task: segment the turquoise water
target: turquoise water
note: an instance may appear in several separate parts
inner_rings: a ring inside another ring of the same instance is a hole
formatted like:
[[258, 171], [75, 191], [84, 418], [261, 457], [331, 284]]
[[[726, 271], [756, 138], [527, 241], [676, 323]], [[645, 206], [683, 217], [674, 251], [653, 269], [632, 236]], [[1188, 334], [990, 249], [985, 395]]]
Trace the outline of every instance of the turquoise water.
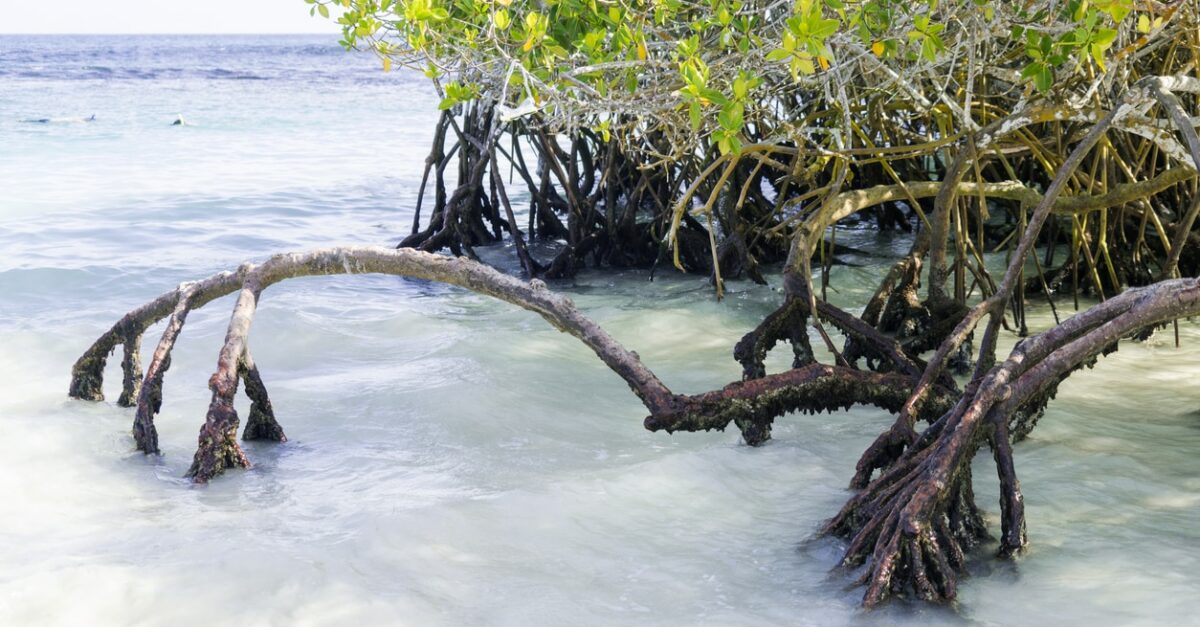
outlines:
[[[231, 303], [222, 299], [190, 316], [166, 379], [160, 427], [164, 456], [146, 457], [132, 450], [130, 409], [66, 399], [70, 364], [119, 315], [176, 284], [282, 250], [338, 244], [388, 244], [407, 232], [437, 101], [420, 76], [381, 72], [375, 59], [343, 53], [328, 37], [0, 38], [0, 504], [0, 624], [239, 624], [738, 625], [878, 623], [1089, 624], [1184, 624], [1200, 615], [1200, 415], [1200, 330], [1185, 323], [1181, 350], [1164, 337], [1122, 351], [1064, 385], [1054, 406], [1016, 457], [1027, 500], [1032, 551], [1015, 565], [982, 559], [963, 586], [957, 609], [897, 604], [864, 614], [843, 576], [828, 573], [838, 556], [838, 544], [811, 535], [842, 504], [857, 455], [891, 419], [876, 410], [781, 418], [772, 444], [751, 450], [733, 433], [658, 435], [642, 430], [643, 407], [586, 349], [530, 314], [459, 290], [386, 277], [300, 279], [266, 291], [250, 339], [290, 443], [246, 447], [256, 466], [199, 488], [184, 482]], [[731, 345], [778, 301], [774, 289], [734, 283], [731, 298], [717, 305], [702, 278], [627, 272], [594, 274], [558, 285], [680, 392], [709, 390], [739, 377]], [[835, 269], [833, 298], [848, 307], [865, 300], [879, 269], [870, 265]], [[982, 458], [976, 471], [980, 500], [996, 524], [995, 470]], [[862, 245], [894, 250], [904, 244], [860, 237]], [[510, 250], [488, 252], [501, 267], [514, 267]], [[119, 376], [110, 366], [107, 393], [115, 399]], [[170, 126], [178, 114], [192, 125]]]

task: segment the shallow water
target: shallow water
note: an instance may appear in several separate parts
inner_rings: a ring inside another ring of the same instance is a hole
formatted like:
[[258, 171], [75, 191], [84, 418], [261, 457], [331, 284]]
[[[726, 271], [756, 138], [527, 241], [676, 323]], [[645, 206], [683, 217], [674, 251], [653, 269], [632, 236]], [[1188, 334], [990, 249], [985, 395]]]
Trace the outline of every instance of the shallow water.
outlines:
[[[643, 431], [641, 404], [580, 344], [528, 313], [460, 290], [385, 276], [297, 279], [265, 293], [251, 340], [289, 443], [246, 447], [256, 466], [196, 488], [183, 480], [208, 399], [207, 386], [232, 302], [226, 298], [192, 314], [175, 353], [158, 422], [164, 455], [155, 459], [132, 451], [130, 409], [66, 399], [70, 365], [98, 334], [126, 311], [178, 283], [281, 250], [335, 244], [393, 243], [408, 225], [437, 100], [417, 76], [380, 73], [374, 60], [341, 54], [328, 38], [0, 38], [0, 379], [0, 624], [695, 624], [730, 625], [881, 623], [1189, 623], [1200, 613], [1200, 458], [1200, 328], [1184, 323], [1180, 350], [1165, 335], [1121, 351], [1067, 382], [1030, 440], [1016, 448], [1033, 549], [1016, 564], [979, 560], [952, 610], [899, 603], [863, 614], [845, 577], [830, 573], [839, 545], [812, 537], [814, 529], [844, 502], [855, 459], [890, 418], [875, 410], [780, 418], [771, 444], [750, 450], [734, 432], [667, 435]], [[773, 289], [738, 283], [719, 305], [700, 278], [630, 272], [593, 274], [557, 286], [641, 357], [676, 391], [704, 391], [738, 378], [730, 346], [779, 300]], [[836, 303], [863, 303], [879, 270], [876, 263], [835, 269]], [[996, 531], [996, 476], [985, 454], [977, 463], [977, 490]], [[22, 119], [93, 115], [93, 123], [31, 125]], [[886, 249], [904, 245], [861, 236], [853, 245]], [[120, 377], [113, 363], [105, 392], [115, 399]], [[167, 126], [180, 112], [194, 127]], [[509, 251], [488, 253], [511, 269]]]

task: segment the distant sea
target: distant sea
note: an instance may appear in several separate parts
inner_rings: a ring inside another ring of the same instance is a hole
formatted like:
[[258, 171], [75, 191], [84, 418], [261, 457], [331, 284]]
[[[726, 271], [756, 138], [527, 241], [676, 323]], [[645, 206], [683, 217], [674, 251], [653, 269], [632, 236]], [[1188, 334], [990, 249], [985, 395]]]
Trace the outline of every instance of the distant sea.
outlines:
[[[4, 172], [4, 193], [0, 195], [0, 216], [123, 205], [152, 198], [161, 200], [304, 189], [325, 193], [341, 185], [359, 183], [378, 188], [407, 177], [410, 167], [424, 158], [410, 151], [428, 142], [436, 109], [432, 90], [424, 76], [403, 71], [383, 72], [380, 61], [369, 53], [349, 53], [339, 46], [335, 35], [274, 36], [0, 36], [0, 172]], [[170, 126], [179, 115], [191, 126]], [[77, 122], [95, 115], [93, 123]], [[45, 125], [28, 121], [50, 119]]]

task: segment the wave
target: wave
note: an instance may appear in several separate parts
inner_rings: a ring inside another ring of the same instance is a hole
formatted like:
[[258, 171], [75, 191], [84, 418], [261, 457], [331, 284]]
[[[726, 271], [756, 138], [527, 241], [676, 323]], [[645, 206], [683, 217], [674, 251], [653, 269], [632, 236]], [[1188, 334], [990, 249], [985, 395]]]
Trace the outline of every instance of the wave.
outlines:
[[336, 43], [336, 36], [87, 36], [81, 37], [0, 35], [0, 78], [31, 80], [226, 80], [332, 82], [374, 82], [395, 81], [395, 74], [385, 75], [373, 54], [347, 51]]

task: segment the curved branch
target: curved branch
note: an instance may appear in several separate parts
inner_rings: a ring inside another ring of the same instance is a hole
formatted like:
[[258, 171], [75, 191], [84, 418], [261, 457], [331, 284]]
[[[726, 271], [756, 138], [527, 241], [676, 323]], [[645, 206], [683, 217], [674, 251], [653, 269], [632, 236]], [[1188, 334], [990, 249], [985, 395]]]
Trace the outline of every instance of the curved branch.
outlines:
[[[161, 381], [187, 313], [222, 295], [240, 291], [210, 385], [213, 395], [189, 476], [202, 483], [231, 467], [250, 465], [236, 438], [239, 421], [233, 402], [240, 381], [245, 381], [253, 404], [245, 438], [285, 439], [276, 422], [260, 376], [248, 350], [248, 338], [258, 300], [264, 289], [283, 280], [307, 276], [374, 273], [396, 275], [448, 283], [508, 302], [539, 314], [554, 327], [581, 340], [612, 370], [621, 376], [651, 412], [644, 425], [651, 430], [723, 429], [731, 421], [765, 421], [789, 411], [821, 411], [867, 402], [895, 412], [911, 393], [915, 379], [911, 365], [896, 373], [876, 373], [816, 364], [768, 377], [733, 384], [721, 390], [693, 396], [673, 394], [638, 358], [582, 313], [564, 296], [552, 292], [539, 280], [524, 282], [476, 262], [406, 249], [359, 247], [322, 249], [274, 256], [259, 265], [244, 264], [236, 273], [223, 273], [194, 284], [186, 284], [122, 318], [124, 327], [144, 328], [166, 316], [167, 305], [174, 307], [145, 379], [135, 430], [142, 451], [158, 451], [152, 416], [161, 404]], [[939, 413], [948, 407], [950, 393], [937, 388], [927, 409]], [[840, 311], [822, 311], [823, 316], [844, 317]]]
[[523, 282], [479, 263], [407, 249], [373, 247], [323, 249], [277, 255], [257, 266], [245, 264], [235, 272], [223, 272], [198, 282], [183, 285], [128, 313], [86, 351], [73, 368], [71, 397], [100, 401], [104, 361], [117, 344], [132, 345], [150, 325], [171, 316], [155, 352], [138, 397], [139, 408], [134, 429], [139, 449], [150, 453], [159, 451], [152, 418], [161, 405], [161, 384], [173, 347], [189, 311], [198, 309], [212, 300], [240, 290], [216, 370], [209, 383], [213, 393], [208, 419], [201, 432], [197, 458], [188, 474], [203, 482], [228, 467], [249, 465], [235, 438], [238, 419], [232, 403], [240, 380], [245, 379], [261, 416], [252, 409], [250, 436], [282, 438], [246, 343], [259, 295], [266, 288], [282, 280], [305, 276], [375, 273], [397, 275], [452, 284], [520, 306], [541, 315], [552, 326], [579, 339], [624, 380], [653, 414], [673, 411], [677, 398], [638, 358], [577, 309], [570, 299], [548, 290], [542, 281]]
[[[893, 465], [848, 502], [823, 531], [851, 539], [843, 559], [848, 566], [871, 562], [862, 584], [866, 582], [865, 605], [878, 604], [890, 594], [908, 587], [924, 598], [945, 601], [954, 597], [956, 573], [962, 571], [959, 546], [978, 536], [978, 525], [971, 524], [955, 531], [953, 512], [956, 503], [968, 499], [970, 463], [982, 440], [991, 440], [1001, 488], [1001, 555], [1012, 555], [1026, 546], [1024, 508], [1009, 445], [1008, 422], [1018, 411], [1039, 411], [1059, 383], [1077, 369], [1116, 347], [1117, 342], [1146, 328], [1200, 313], [1200, 279], [1165, 281], [1146, 288], [1131, 289], [1017, 345], [1006, 360], [972, 383], [957, 405], [923, 432]], [[938, 574], [938, 582], [931, 587], [921, 569], [928, 568]], [[946, 562], [953, 568], [935, 566]]]
[[[102, 388], [105, 364], [108, 356], [116, 346], [140, 337], [149, 327], [172, 313], [178, 303], [183, 285], [129, 312], [97, 339], [73, 366], [69, 396], [78, 399], [100, 401], [104, 399]], [[242, 268], [235, 272], [222, 272], [189, 285], [194, 285], [197, 293], [192, 299], [191, 309], [199, 308], [214, 299], [229, 294], [238, 288], [246, 270]]]
[[[697, 395], [675, 397], [675, 405], [672, 409], [655, 413], [645, 419], [645, 427], [652, 431], [694, 431], [723, 430], [729, 423], [740, 419], [767, 420], [791, 411], [813, 413], [843, 409], [859, 404], [873, 405], [892, 412], [898, 411], [911, 392], [916, 378], [896, 373], [877, 373], [845, 367], [814, 363], [804, 367], [749, 380], [732, 383], [721, 389]], [[952, 393], [938, 387], [924, 410], [934, 415], [947, 411], [952, 403]]]

